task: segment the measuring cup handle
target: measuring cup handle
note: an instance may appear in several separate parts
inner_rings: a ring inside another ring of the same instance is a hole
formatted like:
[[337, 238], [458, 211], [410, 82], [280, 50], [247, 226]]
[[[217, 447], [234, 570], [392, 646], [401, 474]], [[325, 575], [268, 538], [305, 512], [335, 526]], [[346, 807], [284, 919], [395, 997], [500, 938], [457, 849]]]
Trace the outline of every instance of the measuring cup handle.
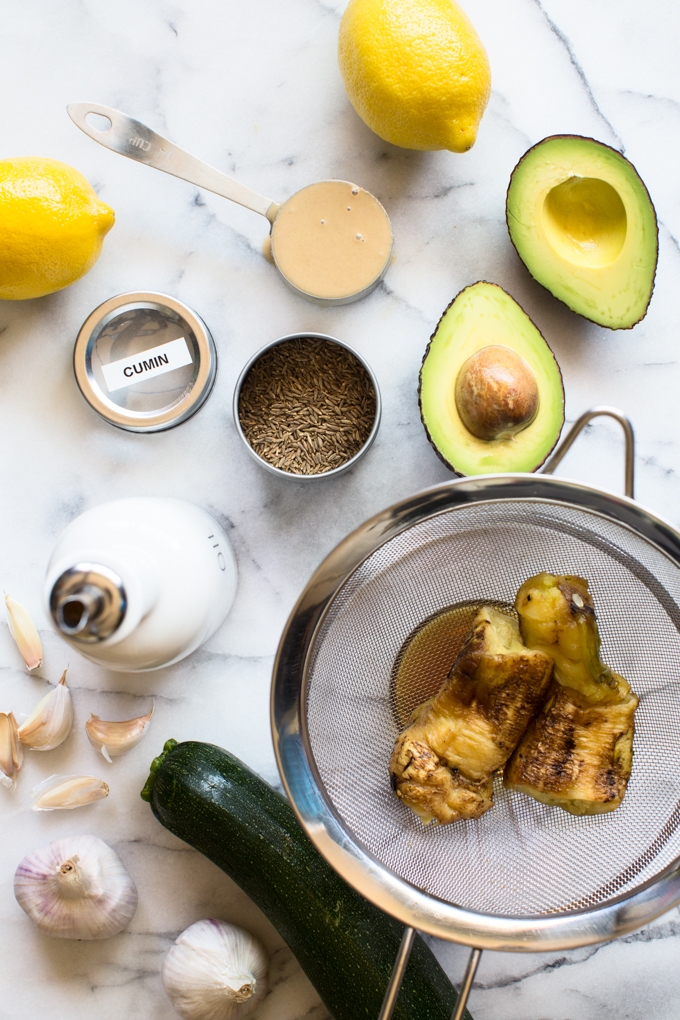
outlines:
[[[217, 194], [266, 217], [273, 222], [280, 205], [251, 190], [227, 175], [203, 162], [134, 119], [115, 109], [97, 103], [74, 103], [67, 106], [69, 115], [76, 125], [91, 138], [115, 152], [160, 170]], [[108, 127], [96, 128], [86, 119], [90, 113], [108, 121]]]
[[580, 433], [591, 420], [600, 416], [608, 416], [618, 421], [624, 431], [625, 447], [625, 495], [634, 499], [634, 460], [635, 444], [633, 428], [629, 419], [618, 408], [603, 405], [594, 407], [581, 415], [573, 425], [555, 451], [542, 468], [541, 473], [552, 474], [569, 450]]

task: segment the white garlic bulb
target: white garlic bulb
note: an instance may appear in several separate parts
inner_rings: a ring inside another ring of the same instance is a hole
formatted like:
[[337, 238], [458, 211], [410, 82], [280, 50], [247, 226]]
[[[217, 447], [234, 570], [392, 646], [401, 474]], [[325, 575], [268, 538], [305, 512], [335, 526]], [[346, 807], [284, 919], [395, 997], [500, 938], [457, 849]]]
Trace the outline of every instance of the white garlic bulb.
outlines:
[[109, 787], [107, 783], [95, 777], [84, 775], [70, 775], [64, 776], [52, 775], [40, 783], [31, 791], [34, 811], [47, 811], [59, 809], [72, 809], [84, 806], [109, 796]]
[[118, 756], [131, 749], [139, 743], [145, 734], [150, 724], [154, 709], [153, 703], [151, 709], [146, 715], [128, 720], [122, 721], [109, 721], [101, 720], [96, 714], [91, 714], [85, 725], [87, 735], [90, 742], [103, 756], [109, 762], [113, 761], [111, 756]]
[[80, 835], [58, 839], [26, 856], [19, 864], [14, 877], [14, 892], [18, 903], [40, 930], [51, 936], [74, 939], [101, 939], [113, 936], [125, 928], [134, 915], [137, 905], [137, 889], [116, 853], [103, 841], [96, 836]]
[[18, 732], [20, 741], [35, 750], [45, 751], [53, 749], [60, 745], [70, 733], [73, 722], [73, 710], [70, 692], [65, 681], [67, 671], [65, 669], [59, 682], [38, 704], [32, 713], [20, 726]]
[[267, 994], [268, 957], [260, 942], [243, 929], [216, 919], [207, 919], [194, 923], [180, 935], [166, 955], [162, 967], [162, 979], [165, 990], [179, 1015], [186, 1020], [229, 1020], [249, 1013]]
[[23, 749], [19, 740], [17, 723], [13, 713], [0, 712], [0, 783], [13, 791], [16, 786], [16, 779], [23, 761]]

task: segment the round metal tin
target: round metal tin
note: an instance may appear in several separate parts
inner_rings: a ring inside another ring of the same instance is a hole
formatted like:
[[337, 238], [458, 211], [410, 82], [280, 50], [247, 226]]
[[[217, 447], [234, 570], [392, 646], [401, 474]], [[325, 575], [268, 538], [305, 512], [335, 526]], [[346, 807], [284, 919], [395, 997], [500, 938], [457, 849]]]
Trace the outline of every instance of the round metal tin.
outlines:
[[78, 335], [74, 350], [74, 371], [77, 383], [85, 399], [96, 412], [112, 425], [132, 432], [155, 432], [171, 428], [185, 421], [199, 409], [210, 394], [216, 374], [217, 358], [213, 339], [203, 320], [185, 304], [165, 294], [141, 291], [121, 294], [105, 301], [88, 316]]
[[[233, 416], [237, 431], [246, 448], [257, 463], [271, 473], [279, 477], [299, 481], [313, 481], [335, 477], [349, 470], [364, 456], [375, 440], [380, 424], [382, 409], [381, 397], [377, 380], [372, 370], [365, 360], [349, 345], [332, 336], [315, 332], [306, 331], [283, 336], [267, 344], [253, 355], [242, 370], [235, 388], [233, 400]], [[256, 362], [273, 347], [291, 340], [304, 338], [320, 339], [336, 344], [344, 348], [354, 356], [367, 372], [375, 392], [376, 406], [375, 419], [368, 437], [363, 445], [355, 455], [344, 463], [333, 469], [315, 474], [299, 474], [286, 471], [276, 467], [257, 454], [248, 441], [242, 428], [239, 416], [239, 400], [242, 387], [249, 372]]]

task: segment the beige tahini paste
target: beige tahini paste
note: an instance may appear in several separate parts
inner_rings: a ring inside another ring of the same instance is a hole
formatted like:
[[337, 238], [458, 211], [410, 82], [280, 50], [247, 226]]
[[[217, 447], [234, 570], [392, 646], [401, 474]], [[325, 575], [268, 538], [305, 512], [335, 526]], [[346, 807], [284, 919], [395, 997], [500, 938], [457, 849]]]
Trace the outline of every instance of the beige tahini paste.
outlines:
[[392, 247], [392, 234], [389, 218], [379, 201], [368, 192], [349, 182], [330, 180], [312, 184], [294, 194], [281, 208], [274, 222], [271, 237], [272, 252], [278, 268], [291, 284], [307, 295], [321, 299], [336, 300], [360, 294], [381, 277], [389, 261]]

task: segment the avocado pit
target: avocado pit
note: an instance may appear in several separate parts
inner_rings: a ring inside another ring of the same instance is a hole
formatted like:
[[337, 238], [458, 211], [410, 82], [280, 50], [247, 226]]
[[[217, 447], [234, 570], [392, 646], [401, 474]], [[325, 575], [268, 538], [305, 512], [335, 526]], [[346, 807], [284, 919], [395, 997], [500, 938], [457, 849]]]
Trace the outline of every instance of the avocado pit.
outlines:
[[484, 441], [492, 441], [510, 438], [530, 425], [537, 415], [539, 399], [537, 382], [526, 361], [510, 348], [499, 345], [489, 345], [480, 349], [465, 361], [458, 374], [455, 385], [455, 400], [458, 413], [464, 425], [473, 436]]
[[457, 474], [470, 476], [502, 472], [530, 472], [539, 469], [557, 442], [564, 420], [564, 392], [559, 368], [553, 354], [539, 330], [513, 298], [497, 285], [480, 281], [462, 290], [446, 308], [429, 342], [420, 371], [419, 400], [421, 417], [428, 439], [443, 462]]

